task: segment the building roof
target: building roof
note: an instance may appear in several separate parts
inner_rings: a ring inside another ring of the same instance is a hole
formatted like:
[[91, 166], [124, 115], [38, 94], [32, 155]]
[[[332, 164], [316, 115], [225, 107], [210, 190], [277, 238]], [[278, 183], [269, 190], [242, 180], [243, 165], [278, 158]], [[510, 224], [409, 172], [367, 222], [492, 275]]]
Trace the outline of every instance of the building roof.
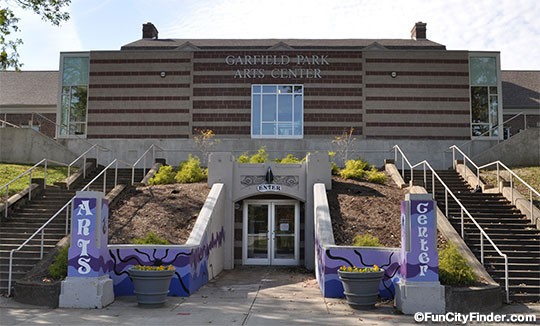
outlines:
[[40, 106], [56, 106], [57, 101], [58, 83], [59, 71], [0, 71], [0, 107], [17, 107]]
[[513, 107], [528, 108], [533, 108], [540, 109], [540, 71], [503, 71], [501, 73], [502, 88], [503, 106], [509, 108]]
[[446, 50], [445, 46], [435, 42], [425, 39], [317, 39], [158, 39], [144, 38], [122, 46], [122, 50], [145, 50], [150, 49], [169, 50], [178, 48], [181, 49], [188, 46], [193, 50], [237, 50], [248, 49], [259, 50], [283, 49], [288, 47], [293, 50], [335, 48], [352, 49], [362, 49], [374, 44], [390, 49], [423, 49]]

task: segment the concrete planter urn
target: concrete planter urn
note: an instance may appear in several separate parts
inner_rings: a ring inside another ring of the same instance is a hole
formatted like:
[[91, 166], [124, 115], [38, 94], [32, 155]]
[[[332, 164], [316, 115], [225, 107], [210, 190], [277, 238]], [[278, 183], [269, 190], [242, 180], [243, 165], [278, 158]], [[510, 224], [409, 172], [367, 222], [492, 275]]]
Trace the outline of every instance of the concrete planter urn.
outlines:
[[140, 265], [131, 267], [128, 271], [129, 276], [132, 281], [139, 306], [150, 307], [159, 307], [165, 304], [169, 290], [170, 283], [175, 271], [174, 267], [170, 266], [141, 266]]
[[351, 307], [358, 309], [373, 309], [379, 294], [379, 285], [384, 275], [384, 270], [379, 268], [375, 264], [374, 268], [361, 268], [341, 267], [338, 271], [339, 278], [342, 282], [347, 302]]

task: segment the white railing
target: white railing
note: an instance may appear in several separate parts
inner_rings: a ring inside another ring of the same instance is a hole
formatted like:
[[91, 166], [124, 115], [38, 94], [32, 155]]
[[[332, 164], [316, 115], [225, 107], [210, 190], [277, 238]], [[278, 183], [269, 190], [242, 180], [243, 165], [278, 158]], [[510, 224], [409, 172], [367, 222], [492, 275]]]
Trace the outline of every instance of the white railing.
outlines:
[[[82, 165], [83, 171], [83, 178], [86, 178], [86, 167], [87, 157], [90, 151], [94, 150], [96, 162], [96, 165], [100, 164], [99, 163], [99, 151], [111, 152], [109, 151], [112, 151], [102, 146], [95, 144], [88, 149], [71, 162], [68, 166], [68, 172], [67, 177], [69, 180], [71, 169], [71, 167], [75, 165], [78, 161], [82, 159], [83, 161]], [[69, 188], [69, 183], [68, 185], [68, 190]]]
[[[505, 284], [506, 302], [509, 303], [509, 289], [508, 266], [508, 256], [501, 251], [473, 217], [438, 175], [428, 162], [424, 160], [412, 166], [399, 147], [400, 146], [394, 145], [395, 155], [395, 161], [397, 162], [398, 151], [402, 157], [402, 161], [407, 163], [411, 171], [411, 183], [415, 180], [412, 171], [417, 167], [423, 165], [423, 176], [424, 186], [427, 190], [427, 171], [426, 167], [431, 170], [432, 176], [431, 184], [432, 188], [432, 195], [435, 200], [435, 177], [445, 190], [445, 214], [448, 219], [449, 211], [448, 205], [449, 195], [457, 203], [460, 208], [460, 229], [461, 237], [464, 238], [464, 221], [465, 215], [476, 227], [480, 233], [480, 255], [481, 263], [484, 264], [484, 238], [488, 241], [498, 254], [504, 259], [505, 273], [504, 280], [505, 278]], [[404, 169], [402, 165], [402, 176], [404, 179]]]
[[44, 167], [44, 185], [43, 183], [44, 190], [47, 186], [47, 171], [49, 162], [55, 164], [63, 166], [68, 166], [68, 164], [48, 159], [43, 159], [37, 163], [33, 166], [10, 181], [6, 184], [0, 187], [0, 193], [4, 188], [5, 190], [4, 215], [7, 219], [8, 212], [9, 198], [9, 188], [11, 184], [20, 179], [26, 175], [30, 176], [29, 177], [29, 185], [28, 200], [32, 200], [32, 186], [31, 188], [32, 181], [33, 171], [38, 169], [42, 164]]
[[[62, 213], [62, 211], [66, 210], [66, 219], [65, 234], [69, 234], [69, 214], [72, 209], [69, 209], [69, 205], [71, 205], [75, 197], [73, 197], [61, 208], [46, 222], [26, 240], [18, 247], [10, 251], [9, 261], [8, 278], [8, 297], [11, 293], [12, 275], [13, 257], [14, 253], [19, 251], [29, 243], [35, 237], [41, 232], [40, 255], [40, 259], [44, 258], [43, 257], [44, 251], [44, 238], [45, 228], [58, 216]], [[84, 187], [80, 190], [82, 191], [86, 190], [99, 178], [103, 175], [103, 192], [106, 193], [106, 178], [108, 169], [115, 165], [115, 187], [117, 184], [117, 170], [119, 161], [115, 159], [102, 171], [92, 180]]]
[[[497, 161], [480, 166], [478, 166], [464, 153], [456, 146], [454, 145], [450, 147], [453, 154], [453, 161], [455, 162], [455, 154], [456, 151], [462, 155], [464, 163], [469, 162], [476, 170], [477, 185], [479, 184], [480, 174], [480, 170], [494, 165], [496, 166], [497, 188], [499, 192], [501, 192], [500, 183], [500, 166], [509, 174], [509, 179], [511, 191], [510, 194], [511, 197], [510, 202], [514, 205], [514, 178], [523, 184], [529, 191], [529, 210], [532, 219], [533, 215], [533, 194], [537, 196], [540, 200], [540, 192], [535, 189], [526, 182], [521, 178], [514, 172], [504, 164], [499, 161]], [[453, 168], [455, 169], [455, 164], [454, 162]], [[467, 173], [467, 169], [465, 169], [465, 174]]]
[[11, 127], [18, 128], [20, 128], [20, 126], [18, 126], [7, 121], [0, 119], [0, 127], [2, 127], [2, 128], [6, 126], [7, 125]]
[[147, 171], [147, 160], [148, 154], [152, 154], [151, 166], [155, 163], [156, 156], [155, 151], [156, 153], [156, 148], [160, 151], [167, 151], [154, 144], [152, 144], [135, 162], [132, 166], [132, 178], [131, 183], [133, 186], [134, 182], [135, 174], [135, 169], [138, 164], [142, 161], [143, 161], [143, 175], [146, 175]]

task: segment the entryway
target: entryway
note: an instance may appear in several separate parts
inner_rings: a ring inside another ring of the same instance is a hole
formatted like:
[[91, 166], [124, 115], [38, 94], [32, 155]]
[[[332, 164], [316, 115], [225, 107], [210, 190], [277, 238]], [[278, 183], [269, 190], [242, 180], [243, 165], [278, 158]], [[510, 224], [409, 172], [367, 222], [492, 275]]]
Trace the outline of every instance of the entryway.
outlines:
[[244, 265], [299, 265], [299, 229], [300, 231], [299, 219], [300, 211], [299, 202], [294, 200], [245, 200], [243, 208], [243, 231], [242, 260]]

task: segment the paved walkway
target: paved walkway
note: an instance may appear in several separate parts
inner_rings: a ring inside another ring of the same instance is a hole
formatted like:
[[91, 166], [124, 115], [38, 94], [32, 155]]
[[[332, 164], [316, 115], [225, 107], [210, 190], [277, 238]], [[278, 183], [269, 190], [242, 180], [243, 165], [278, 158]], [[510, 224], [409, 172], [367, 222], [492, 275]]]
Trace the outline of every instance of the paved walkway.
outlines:
[[[378, 325], [401, 324], [415, 324], [413, 317], [403, 315], [392, 307], [392, 303], [378, 304], [376, 309], [365, 311], [351, 309], [342, 299], [326, 299], [322, 297], [313, 275], [296, 268], [284, 268], [244, 267], [224, 272], [189, 298], [169, 297], [167, 303], [163, 308], [139, 308], [134, 297], [119, 297], [110, 305], [103, 309], [51, 309], [20, 304], [8, 298], [0, 298], [0, 325], [32, 325], [36, 324], [71, 325], [238, 325], [295, 325], [299, 324], [320, 325], [356, 325], [361, 324]], [[540, 322], [540, 304], [505, 306], [499, 313], [535, 313]]]

